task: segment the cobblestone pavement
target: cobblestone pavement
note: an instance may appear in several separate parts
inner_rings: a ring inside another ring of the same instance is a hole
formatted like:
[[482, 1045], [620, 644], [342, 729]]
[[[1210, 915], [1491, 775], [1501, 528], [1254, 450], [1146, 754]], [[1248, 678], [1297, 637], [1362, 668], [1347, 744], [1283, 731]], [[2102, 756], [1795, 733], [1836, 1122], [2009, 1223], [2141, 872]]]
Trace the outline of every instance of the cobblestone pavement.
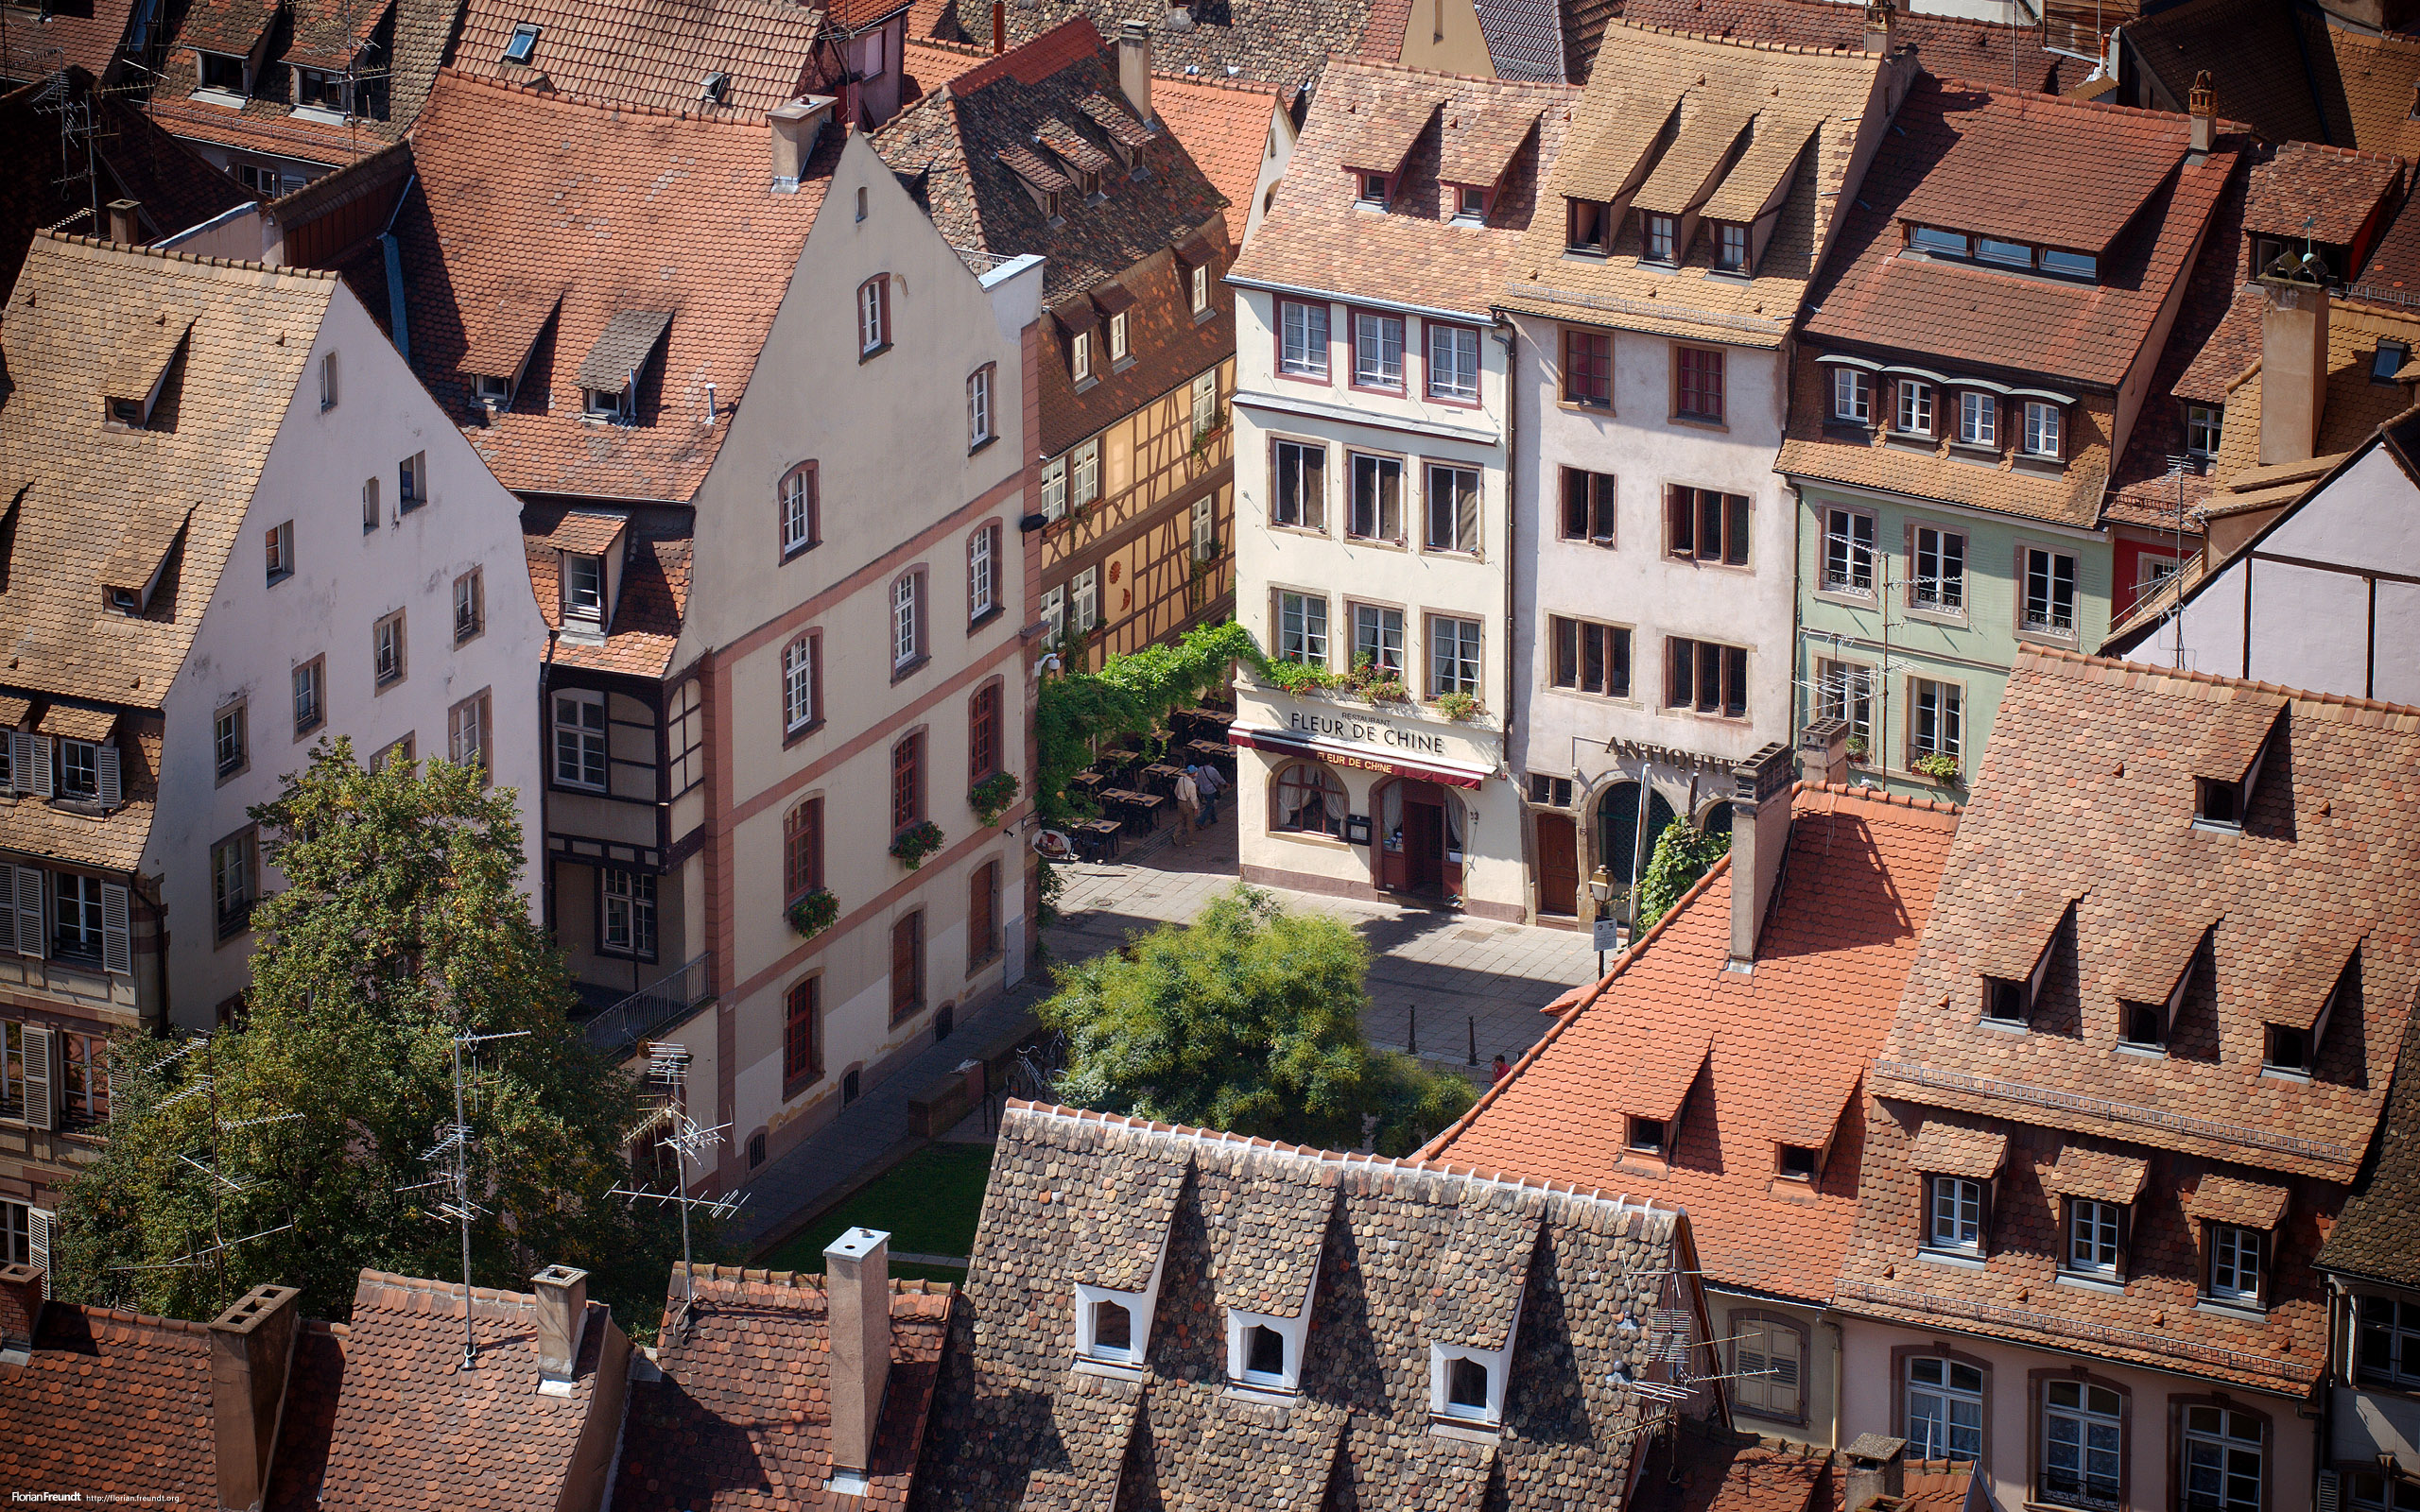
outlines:
[[[1598, 960], [1585, 934], [1470, 919], [1456, 911], [1279, 892], [1288, 906], [1333, 913], [1359, 932], [1374, 951], [1366, 1034], [1381, 1049], [1415, 1048], [1426, 1060], [1461, 1070], [1483, 1084], [1494, 1055], [1514, 1059], [1543, 1034], [1549, 1022], [1540, 1009], [1570, 987], [1592, 978]], [[777, 1241], [916, 1147], [908, 1126], [908, 1099], [981, 1047], [1019, 1034], [1050, 984], [1041, 970], [1019, 988], [960, 1022], [950, 1040], [927, 1048], [744, 1185], [750, 1200], [733, 1222], [733, 1240], [752, 1252]], [[1219, 822], [1188, 847], [1176, 846], [1169, 823], [1110, 864], [1068, 864], [1060, 921], [1043, 936], [1052, 960], [1086, 959], [1162, 922], [1185, 922], [1236, 880], [1236, 812], [1227, 804]], [[979, 1114], [951, 1137], [988, 1139]]]

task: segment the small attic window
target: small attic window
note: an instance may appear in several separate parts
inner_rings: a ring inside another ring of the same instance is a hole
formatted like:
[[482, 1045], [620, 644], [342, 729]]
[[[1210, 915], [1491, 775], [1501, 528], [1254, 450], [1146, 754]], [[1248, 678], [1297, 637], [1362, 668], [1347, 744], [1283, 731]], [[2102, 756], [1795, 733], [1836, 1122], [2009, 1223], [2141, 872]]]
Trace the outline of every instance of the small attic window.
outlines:
[[140, 611], [140, 596], [133, 589], [112, 588], [108, 591], [110, 606], [114, 612], [131, 616]]
[[1964, 233], [1929, 226], [1916, 225], [1909, 229], [1909, 246], [1917, 250], [1965, 258], [1969, 251], [1969, 239]]
[[2295, 1075], [2308, 1075], [2311, 1064], [2311, 1037], [2309, 1032], [2298, 1026], [2272, 1023], [2264, 1025], [2263, 1070]]
[[2374, 352], [2370, 372], [2370, 382], [2375, 385], [2392, 386], [2396, 382], [2396, 375], [2410, 359], [2411, 347], [2400, 341], [2379, 340]]
[[2161, 1049], [2165, 1043], [2165, 1014], [2162, 1005], [2121, 1001], [2118, 1040], [2121, 1044], [2139, 1049]]
[[1612, 207], [1604, 202], [1570, 198], [1567, 203], [1566, 250], [1602, 256], [1608, 251], [1612, 236]]
[[700, 93], [700, 102], [718, 106], [726, 103], [730, 81], [730, 74], [718, 71], [708, 74], [701, 84]]
[[1983, 1010], [1985, 1019], [1993, 1022], [2013, 1023], [2025, 1022], [2030, 985], [2024, 981], [1999, 977], [1986, 976], [1983, 980], [1984, 998]]
[[1384, 209], [1390, 198], [1391, 175], [1364, 170], [1357, 173], [1357, 203]]
[[515, 64], [527, 64], [531, 61], [541, 28], [535, 24], [518, 23], [501, 56], [503, 61]]
[[510, 407], [511, 380], [507, 375], [480, 374], [473, 377], [475, 395], [482, 404], [493, 404], [499, 407]]
[[1778, 1146], [1777, 1174], [1784, 1178], [1811, 1181], [1816, 1173], [1819, 1152], [1812, 1147], [1784, 1143]]
[[1455, 1415], [1484, 1415], [1489, 1396], [1489, 1370], [1484, 1365], [1467, 1358], [1457, 1358], [1449, 1363], [1446, 1402], [1448, 1412]]
[[1475, 223], [1483, 221], [1488, 212], [1489, 191], [1482, 187], [1468, 185], [1456, 185], [1453, 190], [1454, 199], [1452, 218], [1457, 221]]
[[1113, 1355], [1121, 1359], [1131, 1355], [1132, 1347], [1132, 1318], [1131, 1309], [1120, 1303], [1105, 1299], [1093, 1303], [1092, 1353]]
[[2196, 779], [2197, 796], [2195, 820], [2198, 825], [2235, 830], [2241, 829], [2244, 805], [2242, 783], [2204, 777]]
[[114, 398], [108, 401], [108, 418], [112, 424], [123, 428], [141, 429], [144, 421], [144, 404], [140, 400]]
[[1246, 1357], [1243, 1374], [1245, 1380], [1258, 1383], [1276, 1383], [1284, 1379], [1286, 1366], [1285, 1339], [1277, 1331], [1265, 1325], [1255, 1325], [1246, 1331]]
[[2097, 277], [2097, 257], [2093, 254], [2042, 248], [2039, 254], [2041, 271], [2089, 280]]
[[1664, 1151], [1667, 1139], [1667, 1124], [1661, 1119], [1634, 1116], [1628, 1119], [1627, 1147], [1634, 1152], [1661, 1155]]

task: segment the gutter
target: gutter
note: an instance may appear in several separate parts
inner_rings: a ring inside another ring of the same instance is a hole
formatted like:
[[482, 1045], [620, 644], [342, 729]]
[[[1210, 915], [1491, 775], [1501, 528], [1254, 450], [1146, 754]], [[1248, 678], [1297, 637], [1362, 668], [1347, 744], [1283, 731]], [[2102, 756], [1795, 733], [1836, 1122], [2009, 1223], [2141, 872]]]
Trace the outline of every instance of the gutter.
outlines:
[[1337, 291], [1327, 291], [1241, 277], [1230, 272], [1223, 281], [1234, 286], [1324, 301], [1340, 301], [1370, 308], [1393, 310], [1466, 324], [1495, 324], [1495, 317], [1491, 310], [1458, 311]]

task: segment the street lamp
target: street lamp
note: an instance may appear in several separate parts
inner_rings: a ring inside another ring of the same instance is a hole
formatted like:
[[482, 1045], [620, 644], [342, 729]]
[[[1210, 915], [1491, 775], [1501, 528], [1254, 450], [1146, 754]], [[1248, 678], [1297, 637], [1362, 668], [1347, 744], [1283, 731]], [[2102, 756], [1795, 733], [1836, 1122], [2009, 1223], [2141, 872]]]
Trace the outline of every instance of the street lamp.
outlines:
[[[1601, 941], [1601, 930], [1605, 908], [1615, 891], [1615, 881], [1607, 867], [1599, 865], [1590, 876], [1588, 887], [1597, 904], [1596, 919], [1592, 925], [1592, 932]], [[1605, 953], [1600, 944], [1599, 950], [1598, 976], [1603, 977]]]

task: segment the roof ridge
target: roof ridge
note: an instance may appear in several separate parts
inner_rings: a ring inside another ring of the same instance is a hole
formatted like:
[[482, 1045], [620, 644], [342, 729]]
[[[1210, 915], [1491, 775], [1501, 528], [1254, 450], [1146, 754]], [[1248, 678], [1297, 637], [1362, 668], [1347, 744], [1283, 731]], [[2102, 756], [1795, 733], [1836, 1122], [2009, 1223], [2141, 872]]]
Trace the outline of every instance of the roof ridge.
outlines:
[[[2157, 122], [2181, 129], [2189, 125], [2189, 115], [2140, 107], [2127, 106], [2100, 100], [2081, 99], [2060, 94], [2048, 94], [1954, 75], [1935, 75], [1936, 87], [1980, 91], [1998, 98], [2007, 98], [2022, 103], [2039, 102], [2065, 109], [2111, 113]], [[2241, 123], [2222, 120], [2221, 124], [2232, 128], [2238, 133], [2248, 133], [2249, 128]]]
[[1884, 806], [1904, 807], [1918, 811], [1958, 815], [1962, 813], [1962, 806], [1951, 801], [1910, 795], [1899, 795], [1859, 783], [1809, 782], [1802, 780], [1794, 785], [1797, 791], [1848, 796]]
[[71, 1309], [87, 1318], [112, 1323], [140, 1326], [173, 1332], [187, 1333], [208, 1338], [212, 1329], [208, 1323], [152, 1314], [101, 1305], [52, 1300], [51, 1307]]
[[1862, 45], [1852, 47], [1844, 43], [1828, 46], [1810, 43], [1776, 42], [1769, 39], [1738, 37], [1694, 31], [1682, 27], [1633, 21], [1616, 16], [1609, 19], [1608, 27], [1618, 26], [1634, 32], [1671, 37], [1750, 51], [1761, 51], [1818, 57], [1876, 59], [1877, 66], [1888, 59], [1865, 50]]
[[333, 270], [268, 264], [264, 262], [191, 253], [151, 245], [118, 243], [103, 237], [37, 229], [34, 234], [37, 241], [47, 240], [70, 246], [102, 249], [207, 267], [276, 274], [311, 282], [335, 282], [339, 276]]
[[2409, 716], [2420, 722], [2420, 707], [2297, 688], [2248, 679], [2069, 651], [2063, 648], [2028, 645], [2020, 646], [2015, 670], [2021, 669], [2028, 661], [2065, 664], [2080, 672], [2151, 677], [2198, 685], [2278, 696], [2296, 703], [2343, 709], [2347, 711]]
[[[931, 93], [938, 94], [945, 93], [952, 98], [962, 99], [1004, 78], [1016, 77], [1011, 60], [1041, 54], [1047, 45], [1060, 43], [1067, 35], [1080, 28], [1091, 35], [1093, 44], [1087, 56], [1097, 60], [1108, 45], [1088, 15], [1080, 12], [1069, 20], [1033, 37], [1018, 46], [992, 55], [989, 60], [951, 79]], [[1079, 60], [1071, 58], [1044, 77], [1052, 77]]]
[[1518, 1173], [1482, 1172], [1476, 1167], [1413, 1157], [1389, 1157], [1373, 1153], [1334, 1151], [1232, 1132], [1161, 1123], [1132, 1115], [1110, 1113], [1011, 1097], [1005, 1108], [1056, 1120], [1168, 1134], [1208, 1144], [1243, 1147], [1312, 1160], [1322, 1164], [1355, 1165], [1441, 1176], [1548, 1194], [1563, 1194], [1588, 1201], [1612, 1203], [1618, 1211], [1678, 1214], [1679, 1209], [1644, 1196], [1634, 1199], [1624, 1193], [1606, 1197], [1601, 1188], [1583, 1189], [1574, 1183]]
[[[769, 134], [769, 126], [761, 120], [717, 119], [700, 112], [642, 104], [602, 101], [559, 89], [543, 89], [527, 84], [468, 73], [451, 65], [439, 70], [439, 79], [452, 77], [494, 93], [521, 95], [537, 101], [572, 107], [609, 117], [658, 118], [688, 122], [703, 126]], [[369, 154], [355, 163], [365, 162], [378, 154]]]
[[2406, 160], [2398, 154], [2334, 144], [2315, 143], [2295, 139], [2278, 145], [2276, 151], [2264, 163], [2255, 164], [2256, 168], [2271, 164], [2290, 147], [2328, 153], [2342, 157], [2373, 160], [2400, 168], [2408, 165]]
[[1582, 87], [1561, 80], [1507, 79], [1423, 67], [1382, 59], [1331, 55], [1328, 67], [1342, 66], [1369, 71], [1405, 74], [1431, 80], [1478, 84], [1504, 90], [1533, 90], [1567, 95], [1575, 99], [1583, 92]]
[[1282, 86], [1260, 82], [1241, 77], [1219, 77], [1204, 75], [1168, 74], [1154, 71], [1152, 77], [1155, 81], [1191, 86], [1201, 86], [1246, 94], [1282, 96]]

